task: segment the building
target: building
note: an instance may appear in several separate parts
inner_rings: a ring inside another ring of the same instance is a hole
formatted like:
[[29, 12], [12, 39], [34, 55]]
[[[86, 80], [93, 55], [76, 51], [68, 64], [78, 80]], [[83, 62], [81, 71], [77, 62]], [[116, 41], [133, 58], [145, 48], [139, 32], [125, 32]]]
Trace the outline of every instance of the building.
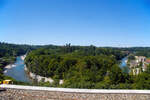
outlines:
[[146, 61], [146, 57], [142, 56], [135, 56], [136, 60], [137, 63], [141, 62], [145, 62]]

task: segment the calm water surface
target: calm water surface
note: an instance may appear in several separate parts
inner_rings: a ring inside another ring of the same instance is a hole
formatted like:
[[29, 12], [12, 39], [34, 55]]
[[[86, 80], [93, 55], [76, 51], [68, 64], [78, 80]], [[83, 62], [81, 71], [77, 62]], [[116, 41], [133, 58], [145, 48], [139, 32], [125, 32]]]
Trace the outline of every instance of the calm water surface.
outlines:
[[6, 69], [6, 72], [4, 74], [7, 76], [9, 76], [17, 80], [18, 81], [26, 82], [30, 82], [30, 80], [26, 74], [24, 69], [25, 63], [24, 65], [24, 60], [21, 59], [21, 57], [17, 57], [17, 59], [15, 63], [12, 68], [8, 69]]
[[121, 62], [120, 67], [124, 72], [129, 73], [130, 71], [130, 70], [127, 65], [126, 60], [127, 62], [127, 57], [126, 57], [122, 59]]

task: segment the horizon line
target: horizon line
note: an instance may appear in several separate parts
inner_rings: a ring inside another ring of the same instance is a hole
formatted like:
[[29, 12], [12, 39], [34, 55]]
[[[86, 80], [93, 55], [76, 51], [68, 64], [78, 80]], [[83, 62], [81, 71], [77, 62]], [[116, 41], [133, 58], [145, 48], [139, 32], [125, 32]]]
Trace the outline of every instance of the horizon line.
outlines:
[[1, 43], [10, 44], [19, 45], [23, 45], [36, 46], [47, 46], [51, 45], [56, 46], [65, 46], [67, 44], [71, 44], [71, 46], [93, 46], [98, 47], [111, 48], [136, 48], [140, 47], [145, 48], [150, 48], [150, 46], [99, 46], [91, 44], [89, 45], [83, 45], [75, 44], [75, 45], [70, 43], [66, 43], [62, 45], [58, 44], [36, 44], [24, 43], [20, 43], [6, 42], [0, 42]]

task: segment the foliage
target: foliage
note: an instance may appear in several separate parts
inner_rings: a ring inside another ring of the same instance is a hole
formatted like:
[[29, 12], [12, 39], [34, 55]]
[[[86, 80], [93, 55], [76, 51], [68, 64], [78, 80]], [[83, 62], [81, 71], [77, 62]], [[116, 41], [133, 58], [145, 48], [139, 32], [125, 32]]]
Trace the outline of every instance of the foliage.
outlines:
[[[119, 67], [118, 65], [119, 61], [120, 60], [126, 56], [126, 54], [120, 50], [119, 50], [115, 48], [99, 48], [92, 45], [90, 46], [72, 46], [69, 44], [65, 45], [67, 46], [62, 46], [52, 47], [54, 46], [48, 47], [43, 47], [36, 50], [31, 51], [28, 55], [25, 60], [28, 70], [38, 75], [44, 76], [46, 77], [50, 77], [57, 80], [62, 79], [64, 80], [64, 84], [62, 85], [63, 87], [78, 88], [108, 88], [112, 84], [117, 84], [121, 83], [126, 82], [126, 76]], [[57, 87], [60, 84], [56, 84]]]
[[[64, 46], [59, 46], [49, 45], [39, 46], [17, 45], [4, 43], [0, 43], [0, 81], [4, 79], [11, 79], [13, 80], [15, 84], [30, 85], [34, 85], [36, 84], [31, 84], [27, 83], [19, 82], [9, 77], [4, 76], [3, 73], [3, 69], [5, 65], [9, 64], [14, 62], [17, 55], [18, 56], [24, 54], [28, 51], [28, 54], [25, 60], [28, 70], [38, 75], [40, 75], [46, 77], [50, 77], [54, 79], [54, 83], [52, 84], [48, 82], [41, 82], [37, 84], [36, 85], [45, 86], [49, 86], [75, 88], [87, 88], [92, 89], [90, 88], [103, 89], [150, 89], [150, 64], [148, 67], [146, 71], [136, 76], [133, 76], [126, 73], [122, 71], [119, 67], [119, 63], [121, 59], [130, 54], [129, 59], [134, 59], [132, 55], [136, 55], [150, 57], [150, 48], [142, 48], [138, 47], [134, 48], [120, 48], [100, 47], [96, 47], [92, 45], [90, 46], [71, 46], [71, 44], [67, 44]], [[63, 85], [59, 85], [59, 80], [61, 79], [65, 80], [64, 81]]]

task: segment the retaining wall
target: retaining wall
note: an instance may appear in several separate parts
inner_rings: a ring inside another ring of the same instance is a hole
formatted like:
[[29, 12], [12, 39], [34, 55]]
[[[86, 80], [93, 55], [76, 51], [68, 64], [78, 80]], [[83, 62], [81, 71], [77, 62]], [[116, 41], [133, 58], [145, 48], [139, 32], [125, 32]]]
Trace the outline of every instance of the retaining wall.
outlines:
[[43, 87], [29, 86], [11, 85], [0, 85], [1, 88], [5, 88], [7, 90], [5, 91], [0, 91], [0, 100], [150, 100], [150, 90], [107, 90], [89, 89], [77, 89], [59, 88], [53, 88]]

